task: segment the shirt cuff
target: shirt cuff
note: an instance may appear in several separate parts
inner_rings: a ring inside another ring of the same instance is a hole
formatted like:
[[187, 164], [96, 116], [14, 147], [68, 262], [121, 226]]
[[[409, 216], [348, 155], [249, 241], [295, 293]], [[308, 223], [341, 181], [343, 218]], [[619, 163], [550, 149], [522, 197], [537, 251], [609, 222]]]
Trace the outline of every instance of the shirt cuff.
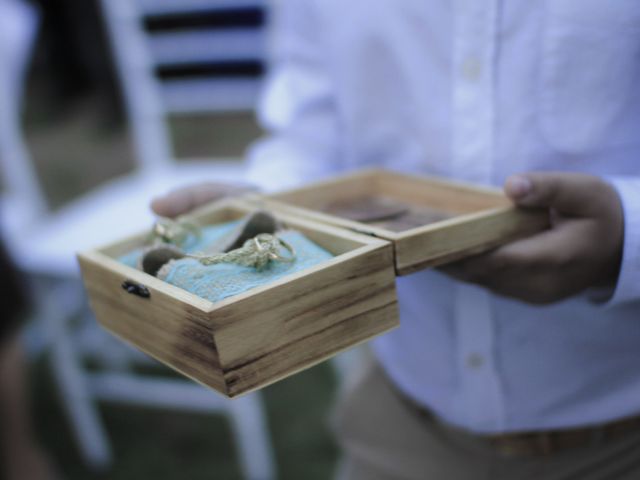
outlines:
[[634, 301], [640, 301], [640, 177], [609, 177], [609, 181], [617, 191], [621, 201], [624, 213], [624, 224], [623, 256], [618, 280], [612, 297], [604, 306], [612, 307]]

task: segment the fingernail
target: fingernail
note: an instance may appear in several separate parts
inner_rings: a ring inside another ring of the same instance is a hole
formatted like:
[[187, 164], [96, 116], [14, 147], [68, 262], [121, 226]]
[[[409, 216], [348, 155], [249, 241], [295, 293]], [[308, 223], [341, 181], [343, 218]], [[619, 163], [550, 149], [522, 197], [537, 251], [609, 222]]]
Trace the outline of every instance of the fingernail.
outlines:
[[163, 203], [162, 198], [160, 197], [156, 197], [152, 199], [150, 203], [151, 207], [155, 209], [156, 208]]
[[507, 181], [506, 188], [507, 192], [510, 196], [520, 198], [525, 196], [531, 192], [532, 188], [532, 183], [528, 178], [523, 176], [518, 175], [510, 177]]
[[150, 203], [151, 210], [158, 215], [167, 216], [167, 211], [169, 206], [165, 202], [164, 198], [160, 197], [155, 197]]

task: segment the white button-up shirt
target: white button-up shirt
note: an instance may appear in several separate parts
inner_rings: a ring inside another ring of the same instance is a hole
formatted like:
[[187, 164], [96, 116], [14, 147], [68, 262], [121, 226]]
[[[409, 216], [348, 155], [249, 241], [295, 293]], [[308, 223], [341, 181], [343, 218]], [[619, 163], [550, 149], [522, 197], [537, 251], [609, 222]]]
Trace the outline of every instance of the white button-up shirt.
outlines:
[[535, 170], [583, 171], [608, 178], [619, 191], [625, 210], [624, 260], [614, 296], [605, 306], [593, 303], [586, 294], [551, 306], [535, 307], [493, 295], [479, 287], [462, 284], [432, 270], [397, 279], [402, 327], [373, 342], [376, 355], [400, 390], [447, 421], [479, 433], [558, 428], [602, 422], [640, 413], [640, 3], [636, 0], [454, 0], [278, 0], [274, 17], [274, 56], [260, 118], [273, 134], [250, 150], [252, 178], [268, 188], [280, 188], [363, 167], [377, 166], [497, 185], [512, 173]]

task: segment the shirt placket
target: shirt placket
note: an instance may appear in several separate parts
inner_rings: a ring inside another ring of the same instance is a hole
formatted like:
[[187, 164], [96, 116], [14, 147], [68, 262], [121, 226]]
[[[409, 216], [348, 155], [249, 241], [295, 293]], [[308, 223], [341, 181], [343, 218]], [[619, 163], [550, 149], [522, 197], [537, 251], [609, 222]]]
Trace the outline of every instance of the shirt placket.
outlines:
[[[491, 183], [494, 160], [494, 85], [496, 46], [496, 35], [499, 0], [456, 0], [454, 16], [453, 65], [453, 116], [452, 173], [457, 178], [478, 183]], [[456, 291], [456, 306], [454, 311], [457, 347], [456, 356], [460, 388], [454, 408], [458, 409], [457, 417], [467, 419], [468, 425], [481, 429], [488, 428], [501, 428], [505, 422], [505, 418], [500, 380], [496, 363], [495, 340], [495, 324], [491, 309], [491, 299], [487, 292], [477, 287], [459, 284]]]

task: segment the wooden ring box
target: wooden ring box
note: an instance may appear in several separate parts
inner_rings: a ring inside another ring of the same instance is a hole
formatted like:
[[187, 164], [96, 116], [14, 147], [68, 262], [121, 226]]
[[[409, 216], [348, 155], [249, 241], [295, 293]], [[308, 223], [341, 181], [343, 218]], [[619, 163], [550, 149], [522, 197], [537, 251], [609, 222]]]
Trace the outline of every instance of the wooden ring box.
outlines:
[[[267, 385], [318, 363], [342, 351], [399, 326], [395, 277], [476, 254], [547, 228], [549, 220], [546, 211], [516, 209], [500, 191], [424, 177], [418, 177], [378, 170], [370, 170], [269, 196], [252, 196], [215, 202], [193, 212], [194, 219], [204, 225], [235, 220], [258, 208], [267, 208], [289, 227], [300, 230], [309, 238], [335, 255], [330, 261], [219, 302], [213, 303], [119, 262], [118, 257], [146, 243], [147, 231], [103, 248], [78, 254], [84, 282], [97, 319], [106, 329], [177, 371], [229, 397], [233, 397]], [[426, 225], [412, 226], [403, 231], [341, 218], [326, 211], [333, 203], [376, 197], [408, 204], [411, 220], [420, 219], [425, 210], [441, 212], [446, 219]]]

